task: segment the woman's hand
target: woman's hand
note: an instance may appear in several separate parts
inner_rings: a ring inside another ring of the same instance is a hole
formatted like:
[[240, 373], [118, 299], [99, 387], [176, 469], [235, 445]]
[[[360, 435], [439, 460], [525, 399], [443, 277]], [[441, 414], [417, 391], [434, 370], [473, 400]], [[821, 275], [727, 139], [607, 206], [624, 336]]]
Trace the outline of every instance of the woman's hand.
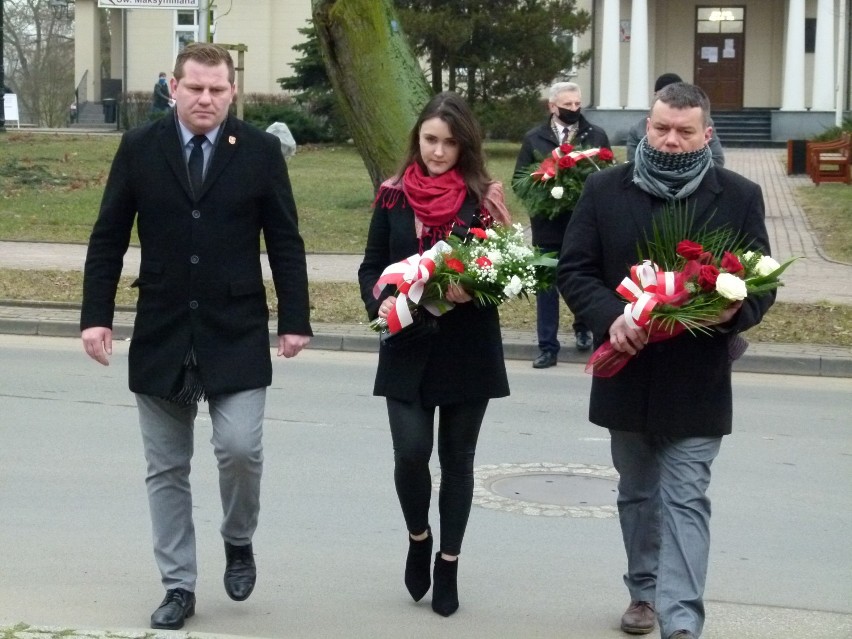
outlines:
[[383, 319], [387, 319], [389, 314], [394, 307], [396, 303], [396, 296], [389, 296], [382, 301], [379, 308], [378, 313], [378, 317]]
[[461, 286], [457, 284], [450, 284], [447, 289], [445, 297], [449, 301], [455, 303], [464, 303], [472, 301], [473, 297]]

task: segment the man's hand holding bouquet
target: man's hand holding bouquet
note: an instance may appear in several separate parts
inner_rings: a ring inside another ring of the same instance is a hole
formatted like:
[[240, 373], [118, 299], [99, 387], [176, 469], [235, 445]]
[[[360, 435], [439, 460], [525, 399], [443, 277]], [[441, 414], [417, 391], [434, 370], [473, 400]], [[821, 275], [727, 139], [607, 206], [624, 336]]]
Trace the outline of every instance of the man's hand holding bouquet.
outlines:
[[793, 260], [780, 264], [772, 258], [744, 246], [743, 239], [727, 228], [708, 229], [706, 224], [698, 230], [692, 230], [692, 217], [674, 206], [665, 210], [653, 227], [652, 235], [638, 251], [640, 262], [630, 268], [630, 273], [615, 290], [626, 302], [623, 314], [610, 327], [610, 340], [594, 351], [585, 369], [597, 377], [612, 377], [647, 344], [672, 338], [686, 331], [693, 333], [711, 333], [713, 327], [731, 321], [747, 297], [763, 295], [781, 286], [780, 276]]

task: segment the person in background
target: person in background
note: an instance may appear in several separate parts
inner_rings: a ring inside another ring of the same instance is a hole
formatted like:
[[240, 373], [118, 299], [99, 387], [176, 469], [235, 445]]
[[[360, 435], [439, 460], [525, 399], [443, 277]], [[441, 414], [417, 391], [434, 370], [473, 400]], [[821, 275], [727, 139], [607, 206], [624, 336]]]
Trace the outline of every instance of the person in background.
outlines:
[[[550, 86], [548, 102], [549, 116], [547, 120], [526, 133], [515, 165], [515, 176], [521, 174], [532, 164], [547, 156], [557, 147], [565, 143], [582, 148], [597, 147], [610, 148], [609, 138], [603, 129], [588, 122], [581, 112], [582, 97], [579, 85], [571, 82], [560, 82]], [[547, 291], [541, 291], [536, 296], [538, 355], [533, 362], [533, 368], [547, 368], [556, 365], [561, 344], [558, 339], [560, 304], [559, 294], [555, 287]], [[567, 212], [551, 220], [540, 216], [531, 216], [532, 243], [545, 252], [559, 253], [571, 214]], [[573, 326], [577, 351], [586, 351], [590, 349], [593, 341], [592, 333], [582, 319], [575, 314]]]
[[588, 177], [567, 231], [557, 271], [558, 286], [571, 310], [582, 312], [594, 332], [597, 346], [606, 341], [617, 351], [633, 355], [624, 368], [611, 377], [592, 377], [589, 420], [609, 430], [613, 463], [619, 474], [617, 503], [627, 561], [624, 579], [631, 601], [621, 620], [621, 630], [631, 634], [651, 633], [658, 618], [663, 639], [695, 639], [701, 636], [705, 617], [703, 598], [708, 565], [710, 501], [706, 494], [711, 478], [710, 468], [721, 447], [722, 437], [732, 432], [732, 360], [741, 353], [742, 338], [737, 335], [759, 323], [774, 300], [774, 293], [748, 297], [727, 307], [699, 333], [686, 332], [671, 339], [649, 344], [646, 328], [633, 328], [624, 317], [625, 303], [615, 290], [639, 258], [637, 244], [650, 236], [654, 219], [673, 204], [690, 208], [696, 227], [706, 224], [708, 231], [724, 227], [739, 235], [751, 250], [770, 255], [763, 197], [759, 185], [714, 164], [708, 144], [711, 138], [709, 101], [700, 87], [676, 82], [657, 92], [648, 118], [647, 133], [638, 145], [635, 160]]
[[261, 233], [265, 242], [277, 298], [278, 356], [294, 357], [308, 344], [311, 334], [306, 261], [288, 174], [278, 139], [227, 114], [236, 93], [234, 64], [228, 51], [218, 45], [201, 43], [188, 45], [177, 56], [171, 90], [178, 104], [172, 114], [125, 133], [113, 160], [98, 216], [90, 237], [86, 261], [80, 326], [84, 351], [100, 364], [109, 365], [116, 289], [135, 222], [141, 251], [140, 272], [132, 286], [138, 290], [137, 312], [129, 352], [129, 387], [135, 393], [147, 470], [146, 479], [156, 560], [167, 595], [151, 616], [151, 628], [178, 629], [195, 613], [197, 572], [196, 547], [189, 478], [198, 402], [207, 400], [212, 428], [211, 442], [218, 462], [225, 561], [224, 584], [227, 595], [238, 602], [250, 597], [257, 580], [252, 540], [258, 521], [263, 460], [262, 437], [266, 392], [272, 377], [269, 336], [269, 316], [260, 258]]
[[165, 114], [171, 105], [171, 98], [166, 72], [160, 72], [158, 81], [155, 85], [153, 90], [151, 111], [153, 115]]
[[[373, 394], [385, 397], [394, 452], [394, 482], [408, 532], [408, 546], [404, 582], [413, 600], [418, 601], [433, 587], [431, 609], [447, 617], [459, 608], [457, 580], [458, 559], [470, 512], [474, 487], [473, 465], [478, 435], [490, 399], [509, 395], [497, 307], [473, 304], [471, 295], [459, 286], [450, 286], [445, 295], [456, 307], [435, 319], [438, 330], [401, 345], [382, 340]], [[398, 175], [382, 183], [376, 199], [364, 256], [358, 272], [361, 293], [369, 318], [387, 318], [397, 299], [388, 289], [376, 300], [373, 289], [386, 267], [423, 252], [452, 233], [465, 239], [471, 227], [488, 228], [495, 222], [510, 224], [500, 184], [491, 180], [484, 166], [481, 131], [468, 105], [453, 91], [435, 95], [421, 112], [411, 132], [406, 155]], [[433, 580], [430, 575], [433, 538], [429, 515], [432, 486], [429, 463], [433, 448], [436, 411], [438, 415], [438, 453], [441, 474], [438, 507], [440, 522], [440, 545], [434, 559]], [[416, 329], [411, 325], [398, 334]]]
[[[625, 144], [626, 152], [626, 161], [630, 162], [634, 161], [636, 149], [640, 141], [646, 134], [648, 118], [644, 117], [634, 124], [629, 130]], [[719, 167], [724, 167], [725, 159], [723, 148], [717, 136], [713, 135], [710, 140], [709, 145], [714, 164]], [[677, 74], [671, 73], [664, 73], [658, 77], [655, 83], [654, 90], [655, 95], [664, 87], [677, 82], [682, 82], [682, 79]], [[711, 118], [709, 127], [713, 128], [713, 122]]]

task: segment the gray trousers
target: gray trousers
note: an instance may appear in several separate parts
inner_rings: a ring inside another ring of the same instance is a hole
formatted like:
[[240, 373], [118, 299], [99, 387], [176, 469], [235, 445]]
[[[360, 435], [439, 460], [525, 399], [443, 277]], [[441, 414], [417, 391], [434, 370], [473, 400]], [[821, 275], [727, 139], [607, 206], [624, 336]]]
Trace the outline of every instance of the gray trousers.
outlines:
[[655, 602], [661, 634], [664, 638], [681, 629], [689, 630], [699, 637], [702, 633], [705, 616], [703, 597], [708, 565], [710, 537], [710, 499], [705, 495], [711, 479], [710, 466], [720, 450], [721, 437], [679, 438], [611, 430], [611, 449], [614, 466], [620, 475], [617, 502], [628, 567], [624, 579], [632, 600]]
[[[198, 405], [183, 406], [152, 396], [136, 394], [147, 471], [146, 482], [152, 527], [155, 558], [161, 574], [163, 586], [167, 589], [181, 588], [194, 592], [197, 575], [195, 530], [192, 515], [192, 498], [189, 477], [194, 445], [194, 423]], [[260, 484], [263, 463], [262, 434], [266, 387], [231, 394], [214, 396], [208, 399], [212, 428], [211, 442], [218, 462], [219, 484], [223, 515], [220, 531], [224, 541], [236, 545], [245, 545], [251, 542], [258, 521]]]

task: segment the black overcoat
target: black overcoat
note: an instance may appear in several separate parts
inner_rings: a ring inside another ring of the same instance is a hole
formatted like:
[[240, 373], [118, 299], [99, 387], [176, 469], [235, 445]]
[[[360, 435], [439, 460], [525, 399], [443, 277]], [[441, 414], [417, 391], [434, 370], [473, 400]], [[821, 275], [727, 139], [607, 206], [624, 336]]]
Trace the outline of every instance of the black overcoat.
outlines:
[[[548, 157], [559, 144], [551, 126], [552, 119], [548, 117], [547, 121], [533, 128], [525, 134], [516, 162], [514, 176], [521, 174], [532, 164]], [[545, 251], [559, 251], [567, 224], [571, 215], [569, 211], [553, 219], [548, 219], [542, 216], [531, 216], [530, 221], [533, 244]], [[589, 122], [581, 115], [578, 124], [578, 130], [572, 145], [579, 148], [610, 148], [608, 136], [602, 128]]]
[[[405, 401], [421, 401], [426, 407], [508, 396], [509, 389], [504, 359], [497, 307], [479, 307], [472, 302], [457, 305], [451, 310], [438, 318], [439, 333], [402, 348], [381, 344], [373, 394]], [[381, 299], [395, 293], [393, 286], [387, 286], [378, 300], [373, 296], [373, 287], [386, 267], [418, 253], [420, 248], [416, 237], [413, 211], [402, 196], [390, 207], [382, 206], [380, 196], [372, 218], [364, 259], [358, 271], [362, 298], [370, 319], [376, 319]], [[464, 206], [474, 206], [469, 197]]]
[[166, 398], [175, 389], [190, 344], [194, 347], [206, 393], [213, 395], [262, 387], [271, 384], [269, 318], [260, 260], [260, 238], [263, 233], [278, 299], [278, 334], [311, 335], [304, 245], [298, 231], [297, 215], [287, 172], [278, 139], [232, 117], [227, 118], [210, 161], [201, 191], [195, 198], [190, 187], [184, 151], [175, 118], [167, 117], [125, 133], [114, 158], [88, 248], [85, 270], [81, 328], [112, 327], [115, 292], [135, 220], [141, 249], [140, 273], [133, 285], [138, 288], [137, 312], [129, 353], [129, 384], [131, 391]]
[[[696, 336], [688, 334], [648, 345], [612, 378], [593, 378], [589, 414], [591, 422], [611, 429], [679, 436], [720, 436], [732, 432], [732, 403], [730, 342], [736, 334], [756, 325], [774, 301], [775, 293], [745, 300], [742, 307], [729, 326]], [[629, 267], [638, 262], [637, 241], [650, 231], [652, 218], [662, 210], [665, 202], [639, 189], [632, 181], [634, 165], [629, 163], [589, 176], [566, 232], [558, 269], [558, 287], [573, 313], [581, 313], [595, 336], [595, 347], [609, 340], [608, 328], [624, 310], [625, 302], [614, 290], [629, 272]], [[697, 191], [685, 200], [694, 213], [696, 226], [710, 219], [709, 228], [726, 225], [751, 243], [751, 248], [769, 256], [769, 243], [764, 221], [764, 204], [760, 186], [726, 169], [710, 167]]]

